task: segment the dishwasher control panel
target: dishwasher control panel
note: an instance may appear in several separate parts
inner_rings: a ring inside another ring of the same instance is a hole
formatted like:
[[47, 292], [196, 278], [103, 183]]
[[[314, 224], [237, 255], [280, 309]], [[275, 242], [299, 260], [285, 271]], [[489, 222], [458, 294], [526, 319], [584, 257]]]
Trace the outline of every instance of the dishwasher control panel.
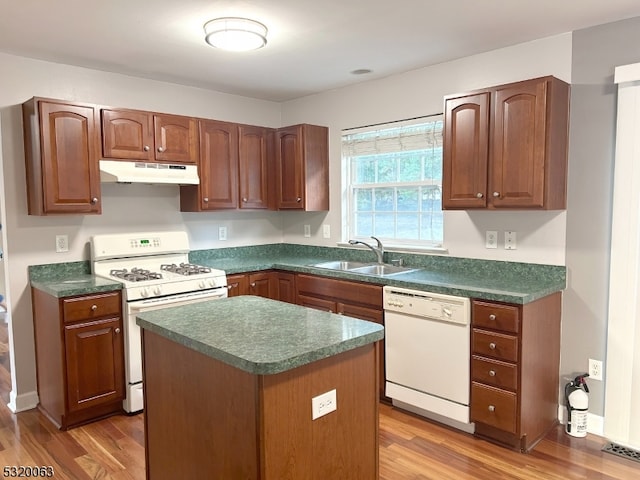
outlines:
[[470, 322], [470, 302], [469, 298], [454, 296], [450, 295], [426, 292], [398, 287], [386, 286], [383, 290], [383, 304], [385, 311], [396, 312], [423, 318], [468, 325]]

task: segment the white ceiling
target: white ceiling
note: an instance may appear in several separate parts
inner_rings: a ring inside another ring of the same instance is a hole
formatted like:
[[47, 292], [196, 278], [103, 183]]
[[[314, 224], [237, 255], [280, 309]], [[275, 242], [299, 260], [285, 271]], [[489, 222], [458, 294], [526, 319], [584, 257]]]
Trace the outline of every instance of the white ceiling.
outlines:
[[[640, 0], [276, 0], [0, 0], [0, 51], [12, 54], [161, 80], [274, 101], [283, 101], [359, 82], [382, 77], [502, 47], [640, 15]], [[262, 22], [269, 27], [268, 46], [257, 51], [237, 53], [219, 51], [205, 44], [202, 26], [207, 20], [223, 16], [246, 16]], [[365, 68], [374, 71], [366, 75], [352, 75], [351, 71]]]

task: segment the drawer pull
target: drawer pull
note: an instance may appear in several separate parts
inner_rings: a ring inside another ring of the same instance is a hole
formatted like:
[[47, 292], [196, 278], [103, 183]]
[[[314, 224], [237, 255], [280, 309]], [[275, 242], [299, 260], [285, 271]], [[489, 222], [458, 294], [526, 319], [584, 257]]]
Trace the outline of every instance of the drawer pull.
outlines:
[[489, 348], [493, 350], [497, 349], [496, 348], [496, 344], [492, 342], [489, 344]]
[[490, 320], [495, 321], [496, 319], [496, 315], [494, 314], [490, 314], [489, 317]]
[[98, 307], [96, 307], [98, 306], [94, 304], [91, 306], [91, 310], [94, 311], [96, 311]]
[[115, 333], [118, 334], [120, 333], [120, 329], [119, 327], [115, 329]]
[[494, 412], [495, 410], [495, 406], [493, 405], [489, 405], [488, 409], [490, 412]]
[[489, 372], [489, 376], [494, 377], [495, 377], [496, 373], [494, 370], [490, 370]]

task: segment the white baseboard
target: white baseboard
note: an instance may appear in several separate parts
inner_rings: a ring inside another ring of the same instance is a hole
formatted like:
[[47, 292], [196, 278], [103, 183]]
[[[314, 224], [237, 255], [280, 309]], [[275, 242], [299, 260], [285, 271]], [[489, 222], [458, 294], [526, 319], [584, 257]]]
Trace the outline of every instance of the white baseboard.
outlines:
[[[599, 436], [604, 437], [604, 416], [599, 416], [591, 413], [587, 413], [587, 432]], [[567, 411], [566, 406], [562, 405], [558, 405], [558, 418], [560, 422], [564, 425], [566, 425], [567, 417]]]
[[13, 413], [17, 413], [35, 408], [36, 408], [39, 402], [39, 398], [36, 391], [29, 392], [24, 394], [17, 395], [13, 389], [10, 393], [10, 400], [7, 406]]

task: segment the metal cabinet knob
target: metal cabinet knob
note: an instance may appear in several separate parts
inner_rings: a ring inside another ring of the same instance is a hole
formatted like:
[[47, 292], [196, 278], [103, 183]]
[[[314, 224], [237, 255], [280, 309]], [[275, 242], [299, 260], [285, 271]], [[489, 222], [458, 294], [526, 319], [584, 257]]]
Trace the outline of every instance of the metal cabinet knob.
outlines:
[[489, 348], [493, 350], [497, 349], [496, 348], [496, 344], [492, 342], [492, 343], [489, 344]]
[[500, 193], [498, 192], [493, 192], [493, 197], [499, 197], [500, 195]]
[[254, 282], [250, 284], [251, 287], [255, 287], [256, 285], [256, 283]]
[[204, 197], [203, 200], [203, 202], [208, 203], [209, 200], [208, 197]]
[[95, 304], [91, 306], [91, 310], [94, 311], [96, 311], [98, 307], [97, 308], [97, 304], [96, 306]]
[[496, 320], [496, 315], [494, 314], [490, 314], [489, 317], [489, 319], [493, 321]]
[[94, 205], [98, 203], [98, 198], [96, 197], [94, 197], [92, 198], [90, 203], [93, 205]]
[[297, 197], [296, 200], [297, 203], [300, 203], [302, 199], [300, 198], [302, 197]]
[[229, 290], [233, 289], [234, 287], [234, 285], [228, 285], [227, 288]]
[[118, 334], [120, 333], [120, 329], [119, 327], [115, 329], [115, 333]]
[[490, 370], [489, 372], [489, 376], [494, 377], [495, 377], [496, 373], [494, 370]]
[[143, 148], [144, 151], [149, 151], [150, 149], [151, 148], [147, 145], [146, 144]]
[[494, 412], [495, 410], [495, 406], [493, 405], [489, 405], [488, 409], [490, 412]]
[[484, 193], [478, 192], [476, 195], [477, 198], [483, 198], [484, 195], [482, 194]]
[[159, 147], [158, 146], [157, 151], [161, 153], [164, 152], [165, 149], [163, 147]]
[[242, 200], [245, 204], [248, 200], [246, 197], [243, 197]]

